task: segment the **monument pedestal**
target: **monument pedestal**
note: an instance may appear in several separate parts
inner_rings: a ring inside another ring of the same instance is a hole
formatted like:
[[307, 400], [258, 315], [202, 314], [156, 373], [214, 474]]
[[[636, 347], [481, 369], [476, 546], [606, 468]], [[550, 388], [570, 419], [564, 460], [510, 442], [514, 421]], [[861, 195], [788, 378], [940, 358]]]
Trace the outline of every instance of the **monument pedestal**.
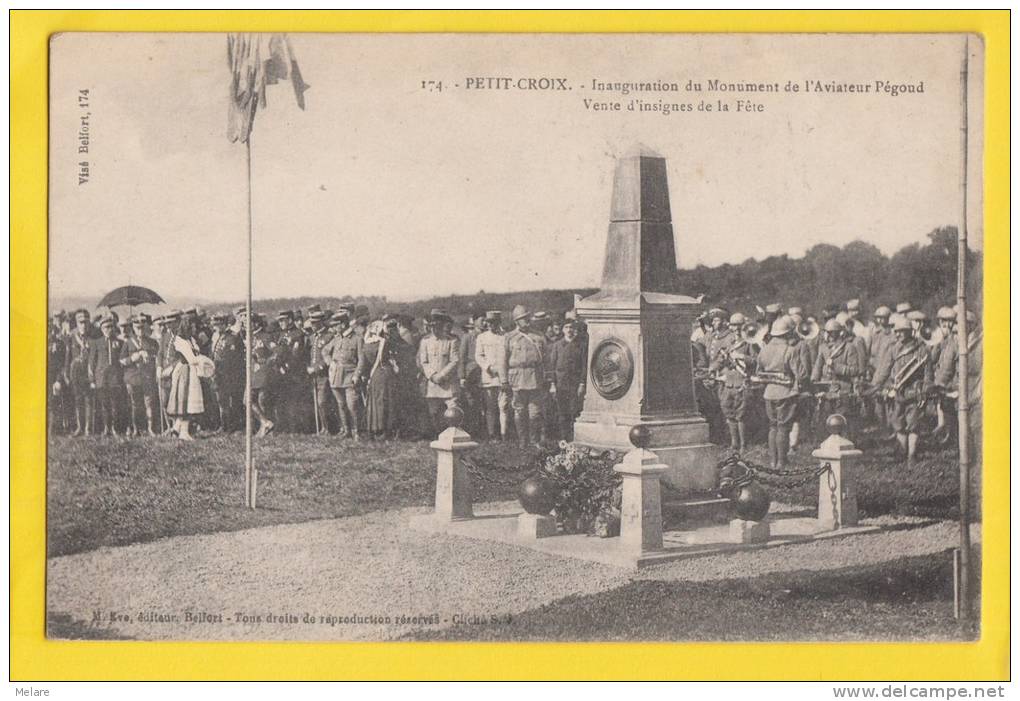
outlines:
[[619, 416], [583, 412], [574, 424], [574, 441], [596, 449], [610, 449], [622, 452], [630, 449], [629, 433], [634, 426], [640, 425], [647, 428], [651, 437], [648, 446], [668, 468], [661, 478], [668, 486], [684, 494], [702, 493], [714, 490], [717, 482], [716, 458], [717, 448], [709, 442], [709, 426], [701, 416], [665, 418], [643, 418], [639, 416]]

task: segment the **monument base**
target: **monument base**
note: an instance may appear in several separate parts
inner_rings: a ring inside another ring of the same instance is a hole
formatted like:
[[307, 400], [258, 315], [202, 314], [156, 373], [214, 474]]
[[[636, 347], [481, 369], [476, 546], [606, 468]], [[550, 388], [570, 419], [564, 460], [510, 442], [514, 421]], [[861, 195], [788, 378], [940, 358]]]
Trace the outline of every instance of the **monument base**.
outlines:
[[574, 442], [594, 449], [626, 452], [633, 449], [628, 435], [634, 425], [646, 425], [651, 435], [649, 447], [668, 468], [661, 478], [671, 488], [683, 494], [695, 494], [713, 491], [717, 485], [718, 448], [709, 441], [709, 425], [701, 416], [661, 417], [651, 418], [605, 415], [594, 415], [583, 412], [574, 425]]

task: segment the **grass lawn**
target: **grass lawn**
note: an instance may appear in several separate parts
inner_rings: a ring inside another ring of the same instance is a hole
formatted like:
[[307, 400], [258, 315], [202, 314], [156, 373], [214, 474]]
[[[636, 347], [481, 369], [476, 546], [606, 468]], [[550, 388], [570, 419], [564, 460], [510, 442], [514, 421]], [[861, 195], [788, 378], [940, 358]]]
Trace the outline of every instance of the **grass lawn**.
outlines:
[[650, 641], [931, 640], [975, 639], [975, 629], [955, 621], [952, 612], [951, 558], [948, 552], [935, 556], [896, 559], [881, 565], [820, 572], [792, 572], [713, 582], [671, 582], [639, 580], [598, 595], [571, 596], [516, 616], [509, 625], [463, 625], [436, 631], [420, 631], [407, 638], [419, 640], [505, 640]]
[[[426, 442], [351, 443], [332, 437], [278, 435], [255, 440], [255, 454], [259, 472], [257, 511], [243, 508], [243, 442], [241, 436], [214, 437], [189, 443], [166, 438], [126, 440], [54, 437], [49, 444], [48, 499], [48, 556], [55, 556], [179, 535], [205, 533], [354, 515], [369, 511], [431, 504], [434, 496], [435, 455]], [[892, 513], [941, 518], [956, 518], [958, 489], [956, 456], [949, 452], [926, 457], [910, 467], [894, 459], [888, 449], [863, 444], [866, 454], [860, 463], [859, 504], [864, 516]], [[471, 455], [473, 460], [504, 482], [516, 482], [527, 476], [529, 455], [513, 445], [485, 444]], [[794, 490], [769, 489], [775, 500], [812, 505], [817, 501], [816, 485], [807, 485]], [[512, 499], [516, 490], [512, 485], [484, 482], [476, 485], [476, 501]], [[793, 467], [815, 465], [808, 449], [795, 456]], [[753, 462], [765, 463], [764, 448], [757, 447], [748, 455]], [[975, 477], [975, 505], [979, 499], [980, 478]]]

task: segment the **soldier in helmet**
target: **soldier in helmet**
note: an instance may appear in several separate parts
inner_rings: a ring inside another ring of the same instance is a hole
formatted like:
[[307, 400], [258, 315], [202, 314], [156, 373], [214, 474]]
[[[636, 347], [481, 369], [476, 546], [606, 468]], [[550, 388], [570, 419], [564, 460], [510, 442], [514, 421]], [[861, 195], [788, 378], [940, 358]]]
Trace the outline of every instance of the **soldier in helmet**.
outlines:
[[939, 393], [939, 400], [937, 406], [937, 416], [936, 435], [948, 437], [953, 435], [953, 431], [946, 432], [947, 421], [955, 420], [955, 403], [944, 395], [947, 377], [942, 365], [942, 357], [948, 353], [955, 353], [955, 347], [958, 342], [956, 334], [957, 312], [952, 308], [944, 305], [937, 312], [939, 335], [939, 344], [930, 349], [931, 364], [934, 369], [934, 385]]
[[544, 337], [531, 330], [531, 315], [523, 305], [515, 305], [512, 314], [512, 319], [517, 328], [504, 336], [504, 360], [503, 365], [506, 369], [506, 387], [511, 396], [518, 441], [523, 448], [529, 445], [531, 437], [541, 444], [543, 426], [541, 394], [544, 388], [546, 353]]
[[747, 446], [746, 424], [745, 420], [748, 404], [748, 388], [749, 376], [754, 365], [757, 354], [754, 347], [741, 334], [747, 319], [742, 313], [736, 312], [729, 317], [729, 346], [719, 349], [710, 366], [710, 372], [719, 380], [718, 390], [719, 404], [729, 432], [731, 450], [741, 454]]
[[864, 376], [864, 362], [858, 350], [848, 337], [849, 332], [844, 324], [834, 318], [827, 321], [824, 328], [825, 339], [819, 348], [812, 373], [812, 382], [823, 387], [822, 415], [839, 414], [846, 418], [849, 426], [853, 415], [856, 383]]
[[771, 326], [769, 339], [757, 358], [758, 373], [766, 383], [763, 396], [766, 404], [766, 413], [769, 423], [768, 445], [771, 465], [778, 469], [785, 469], [787, 461], [789, 435], [796, 412], [798, 393], [796, 387], [797, 357], [788, 340], [789, 335], [795, 332], [792, 318], [781, 315]]
[[887, 392], [891, 400], [891, 423], [901, 450], [908, 461], [912, 461], [916, 454], [922, 404], [933, 381], [933, 373], [927, 349], [914, 335], [914, 330], [909, 320], [903, 315], [896, 320], [893, 330], [896, 337], [896, 343], [887, 349], [872, 380], [875, 388], [891, 385]]
[[[802, 320], [795, 325], [794, 332], [787, 335], [789, 345], [793, 348], [795, 360], [794, 368], [795, 376], [795, 388], [798, 394], [796, 410], [791, 425], [789, 440], [789, 451], [795, 451], [799, 446], [799, 441], [803, 425], [811, 426], [814, 416], [814, 407], [811, 378], [815, 360], [814, 349], [807, 339], [816, 328], [809, 322]], [[791, 314], [791, 319], [796, 319]]]
[[[888, 306], [882, 305], [875, 310], [867, 338], [867, 354], [868, 360], [867, 375], [869, 382], [874, 375], [881, 359], [888, 349], [895, 341], [890, 322], [891, 310]], [[886, 409], [886, 400], [883, 394], [884, 388], [877, 388], [877, 392], [872, 399], [872, 406], [876, 422], [880, 429], [888, 425], [888, 419]]]

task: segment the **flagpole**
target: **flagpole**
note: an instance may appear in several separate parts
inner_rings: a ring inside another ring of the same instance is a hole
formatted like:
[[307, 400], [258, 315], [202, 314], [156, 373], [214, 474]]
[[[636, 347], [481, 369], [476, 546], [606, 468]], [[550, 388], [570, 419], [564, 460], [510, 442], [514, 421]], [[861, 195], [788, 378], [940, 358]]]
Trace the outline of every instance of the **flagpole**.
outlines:
[[252, 452], [252, 302], [253, 278], [253, 227], [252, 204], [251, 132], [245, 140], [247, 180], [247, 285], [245, 330], [246, 334], [245, 351], [245, 380], [246, 394], [244, 403], [245, 408], [245, 507], [254, 508], [253, 479], [254, 470]]
[[959, 534], [959, 619], [968, 620], [972, 617], [971, 547], [970, 530], [970, 459], [969, 357], [966, 294], [966, 282], [968, 223], [967, 181], [968, 171], [968, 98], [969, 38], [965, 38], [964, 54], [961, 72], [961, 101], [962, 107], [961, 130], [961, 221], [958, 236], [957, 304], [958, 380], [959, 489], [960, 493]]

